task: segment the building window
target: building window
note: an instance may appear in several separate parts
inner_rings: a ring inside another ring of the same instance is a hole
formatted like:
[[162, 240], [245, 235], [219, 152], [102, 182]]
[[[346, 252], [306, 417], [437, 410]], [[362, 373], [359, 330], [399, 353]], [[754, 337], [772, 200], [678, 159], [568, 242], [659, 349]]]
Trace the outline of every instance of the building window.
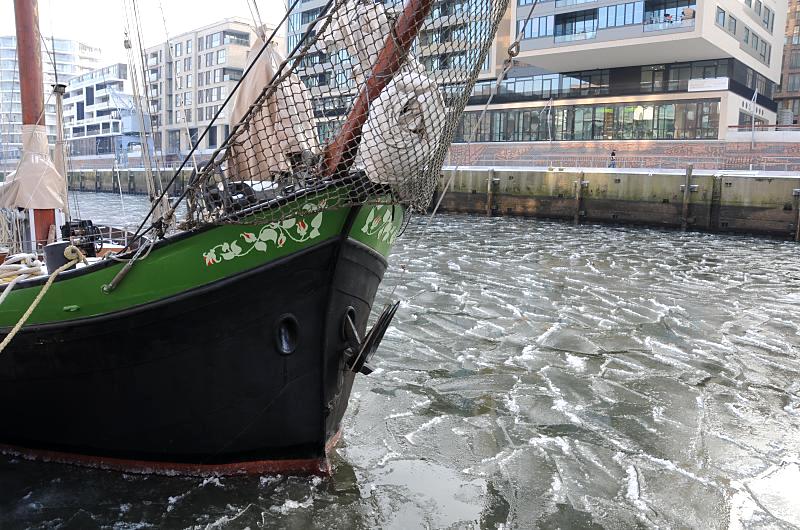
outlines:
[[575, 12], [558, 15], [555, 20], [555, 33], [557, 42], [559, 37], [565, 37], [573, 35], [591, 34], [596, 31], [598, 21], [595, 10], [586, 10]]
[[221, 45], [222, 43], [222, 33], [220, 32], [216, 32], [218, 33], [214, 33], [211, 37], [212, 47], [217, 47]]
[[186, 81], [186, 88], [192, 88], [193, 82], [193, 76], [190, 74], [185, 77]]
[[750, 36], [750, 32], [749, 28], [745, 27], [744, 30], [743, 44], [748, 44], [749, 42]]
[[183, 47], [182, 43], [176, 43], [175, 46], [175, 51], [174, 55], [175, 57], [179, 57], [182, 55], [183, 51]]
[[180, 130], [174, 131], [168, 131], [168, 153], [174, 154], [180, 152]]
[[772, 33], [774, 26], [774, 15], [768, 7], [764, 6], [763, 11], [762, 21], [762, 25]]
[[730, 15], [728, 15], [728, 19], [727, 28], [728, 32], [734, 35], [736, 34], [736, 30], [737, 22], [736, 18]]
[[199, 37], [197, 40], [198, 46], [198, 51], [200, 52], [204, 51], [204, 39], [203, 37]]
[[722, 8], [718, 7], [717, 6], [716, 13], [716, 23], [720, 26], [724, 28], [725, 27], [726, 13]]
[[800, 68], [800, 50], [791, 50], [789, 58], [789, 68], [793, 69]]
[[193, 41], [194, 40], [190, 39], [186, 41], [185, 45], [187, 54], [191, 54], [192, 52], [192, 45]]
[[190, 92], [186, 92], [184, 95], [184, 105], [187, 106], [191, 106], [193, 103], [193, 94], [190, 90]]
[[545, 17], [532, 18], [523, 29], [524, 20], [517, 21], [517, 33], [523, 32], [523, 39], [533, 39], [548, 36], [552, 36], [554, 31], [554, 16], [543, 16]]
[[205, 67], [209, 67], [213, 66], [214, 62], [214, 54], [213, 52], [211, 53], [207, 53], [205, 57]]
[[665, 139], [717, 139], [719, 134], [719, 100], [701, 100], [693, 101], [562, 106], [551, 108], [493, 110], [486, 113], [482, 122], [478, 123], [481, 112], [465, 112], [456, 132], [456, 142], [461, 142], [477, 128], [478, 134], [474, 140], [488, 142], [602, 139], [610, 140]]
[[224, 64], [226, 61], [226, 49], [222, 49], [217, 51], [217, 64]]
[[644, 2], [642, 1], [628, 3], [598, 8], [598, 27], [601, 28], [613, 27], [643, 23], [644, 19]]
[[307, 24], [317, 19], [322, 12], [324, 8], [317, 8], [311, 10], [303, 11], [301, 15], [300, 24], [302, 25]]
[[184, 59], [184, 66], [183, 64], [184, 71], [190, 71], [192, 68], [192, 58], [188, 57]]
[[217, 83], [222, 82], [222, 74], [223, 70], [221, 69], [215, 69], [214, 72], [214, 82]]
[[786, 92], [793, 92], [800, 91], [800, 74], [789, 74], [787, 77]]
[[759, 0], [755, 0], [755, 5], [754, 9], [756, 14], [759, 15], [761, 15], [762, 7], [762, 2]]

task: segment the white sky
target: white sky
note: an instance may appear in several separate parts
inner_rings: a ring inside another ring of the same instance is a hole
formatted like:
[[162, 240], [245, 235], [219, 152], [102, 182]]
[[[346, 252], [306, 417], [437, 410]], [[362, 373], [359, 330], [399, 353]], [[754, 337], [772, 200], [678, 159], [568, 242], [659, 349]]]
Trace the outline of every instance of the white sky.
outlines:
[[[44, 36], [77, 40], [101, 48], [102, 54], [99, 67], [116, 62], [127, 63], [123, 42], [125, 24], [123, 0], [39, 0], [40, 29]], [[162, 5], [167, 30], [170, 37], [229, 17], [240, 16], [253, 23], [247, 0], [138, 0], [142, 25], [141, 30], [145, 48], [167, 40], [161, 10]], [[286, 12], [285, 0], [255, 0], [264, 23], [277, 24]], [[15, 35], [13, 0], [0, 0], [0, 35]]]

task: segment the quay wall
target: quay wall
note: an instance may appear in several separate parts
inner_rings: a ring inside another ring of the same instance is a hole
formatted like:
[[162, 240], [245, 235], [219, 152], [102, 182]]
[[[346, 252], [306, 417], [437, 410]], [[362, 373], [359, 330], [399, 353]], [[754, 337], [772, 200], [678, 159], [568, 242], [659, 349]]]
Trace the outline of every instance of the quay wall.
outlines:
[[[119, 193], [121, 188], [121, 193], [142, 194], [148, 194], [146, 175], [145, 169], [120, 169], [118, 170], [74, 170], [68, 172], [69, 189], [73, 191], [81, 191], [110, 192]], [[171, 188], [170, 194], [181, 193], [192, 174], [192, 170], [185, 169], [181, 171], [175, 187]], [[164, 184], [174, 175], [174, 170], [162, 170], [161, 179]]]
[[[444, 167], [436, 201], [441, 195], [442, 186], [449, 184], [439, 210], [497, 216], [523, 216], [589, 222], [632, 224], [724, 232], [760, 234], [798, 239], [798, 224], [800, 220], [800, 174], [732, 171], [671, 170], [483, 167]], [[683, 193], [688, 179], [690, 192]]]

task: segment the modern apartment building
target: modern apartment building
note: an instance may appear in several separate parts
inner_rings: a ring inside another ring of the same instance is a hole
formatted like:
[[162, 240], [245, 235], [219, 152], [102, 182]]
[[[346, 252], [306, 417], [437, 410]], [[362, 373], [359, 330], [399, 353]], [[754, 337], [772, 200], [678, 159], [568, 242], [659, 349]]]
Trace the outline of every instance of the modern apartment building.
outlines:
[[[16, 47], [16, 36], [0, 36], [0, 169], [13, 169], [19, 158], [22, 144], [21, 139], [22, 121], [18, 63]], [[45, 108], [45, 121], [51, 145], [55, 143], [56, 128], [55, 101], [52, 91], [52, 86], [56, 81], [56, 75], [60, 83], [66, 83], [72, 78], [96, 68], [100, 57], [101, 50], [76, 41], [61, 39], [44, 39], [42, 45], [42, 56], [44, 80]]]
[[[534, 0], [516, 0], [509, 10], [467, 108], [455, 141], [465, 141], [477, 129], [476, 141], [723, 139], [729, 127], [776, 121], [775, 85], [780, 81], [783, 32], [788, 0], [540, 0], [529, 23], [523, 27]], [[436, 3], [414, 48], [421, 62], [438, 78], [446, 91], [447, 73], [456, 68], [471, 49], [458, 37], [470, 19], [471, 0], [443, 0]], [[352, 90], [339, 91], [347, 76], [346, 59], [322, 52], [309, 58], [302, 78], [311, 89], [321, 137], [326, 137], [349, 105]], [[507, 46], [522, 31], [521, 51], [482, 123], [475, 124], [491, 92]], [[290, 22], [288, 49], [292, 50], [309, 23], [321, 14], [324, 0], [310, 0], [299, 5]]]
[[[71, 79], [67, 85], [64, 101], [64, 118], [65, 134], [71, 159], [77, 164], [83, 159], [98, 160], [107, 160], [109, 168], [116, 163], [118, 167], [128, 167], [128, 153], [132, 152], [136, 157], [140, 157], [142, 145], [140, 111], [146, 108], [144, 101], [139, 107], [135, 103], [127, 64], [118, 63], [86, 73]], [[144, 120], [147, 127], [150, 120]]]
[[[153, 121], [155, 147], [167, 162], [177, 160], [191, 149], [242, 75], [247, 63], [249, 49], [257, 37], [253, 27], [243, 19], [231, 18], [172, 37], [170, 41], [145, 49], [147, 79], [145, 96], [148, 100]], [[217, 148], [229, 132], [227, 109], [223, 109], [222, 114], [198, 147], [201, 155]], [[265, 27], [268, 36], [273, 28]], [[283, 47], [282, 41], [275, 45]]]
[[[783, 30], [787, 7], [787, 0], [550, 0], [538, 5], [524, 33], [518, 60], [521, 66], [510, 73], [478, 133], [477, 141], [723, 139], [729, 127], [756, 123], [775, 123], [777, 107], [774, 97], [775, 84], [780, 80]], [[488, 96], [489, 85], [477, 85], [459, 138], [463, 140], [474, 127], [478, 111]], [[530, 0], [519, 0], [522, 5], [514, 5], [517, 30], [522, 32], [522, 24], [530, 10]]]
[[800, 123], [800, 113], [800, 0], [790, 0], [785, 29], [785, 38], [782, 75], [779, 88], [775, 98], [779, 106], [779, 124], [788, 125]]

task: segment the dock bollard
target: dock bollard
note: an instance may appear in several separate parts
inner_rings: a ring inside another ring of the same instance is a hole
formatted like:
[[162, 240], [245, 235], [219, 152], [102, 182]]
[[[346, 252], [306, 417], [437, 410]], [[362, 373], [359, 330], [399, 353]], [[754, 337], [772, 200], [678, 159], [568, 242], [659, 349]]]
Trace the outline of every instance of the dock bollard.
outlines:
[[688, 164], [686, 170], [685, 183], [683, 191], [683, 196], [681, 220], [681, 230], [686, 232], [688, 225], [688, 220], [689, 204], [691, 192], [691, 182], [693, 170], [693, 164]]
[[799, 198], [795, 201], [797, 208], [796, 206], [797, 214], [795, 224], [795, 235], [794, 239], [796, 242], [800, 242], [800, 189], [794, 189], [793, 194]]
[[576, 183], [575, 202], [574, 220], [573, 221], [574, 225], [578, 225], [580, 222], [581, 213], [582, 209], [582, 203], [583, 199], [582, 192], [584, 181], [584, 173], [582, 170], [579, 174], [579, 178]]
[[494, 176], [495, 170], [490, 168], [487, 182], [487, 190], [486, 211], [486, 215], [490, 217], [492, 216], [493, 209], [494, 195]]

